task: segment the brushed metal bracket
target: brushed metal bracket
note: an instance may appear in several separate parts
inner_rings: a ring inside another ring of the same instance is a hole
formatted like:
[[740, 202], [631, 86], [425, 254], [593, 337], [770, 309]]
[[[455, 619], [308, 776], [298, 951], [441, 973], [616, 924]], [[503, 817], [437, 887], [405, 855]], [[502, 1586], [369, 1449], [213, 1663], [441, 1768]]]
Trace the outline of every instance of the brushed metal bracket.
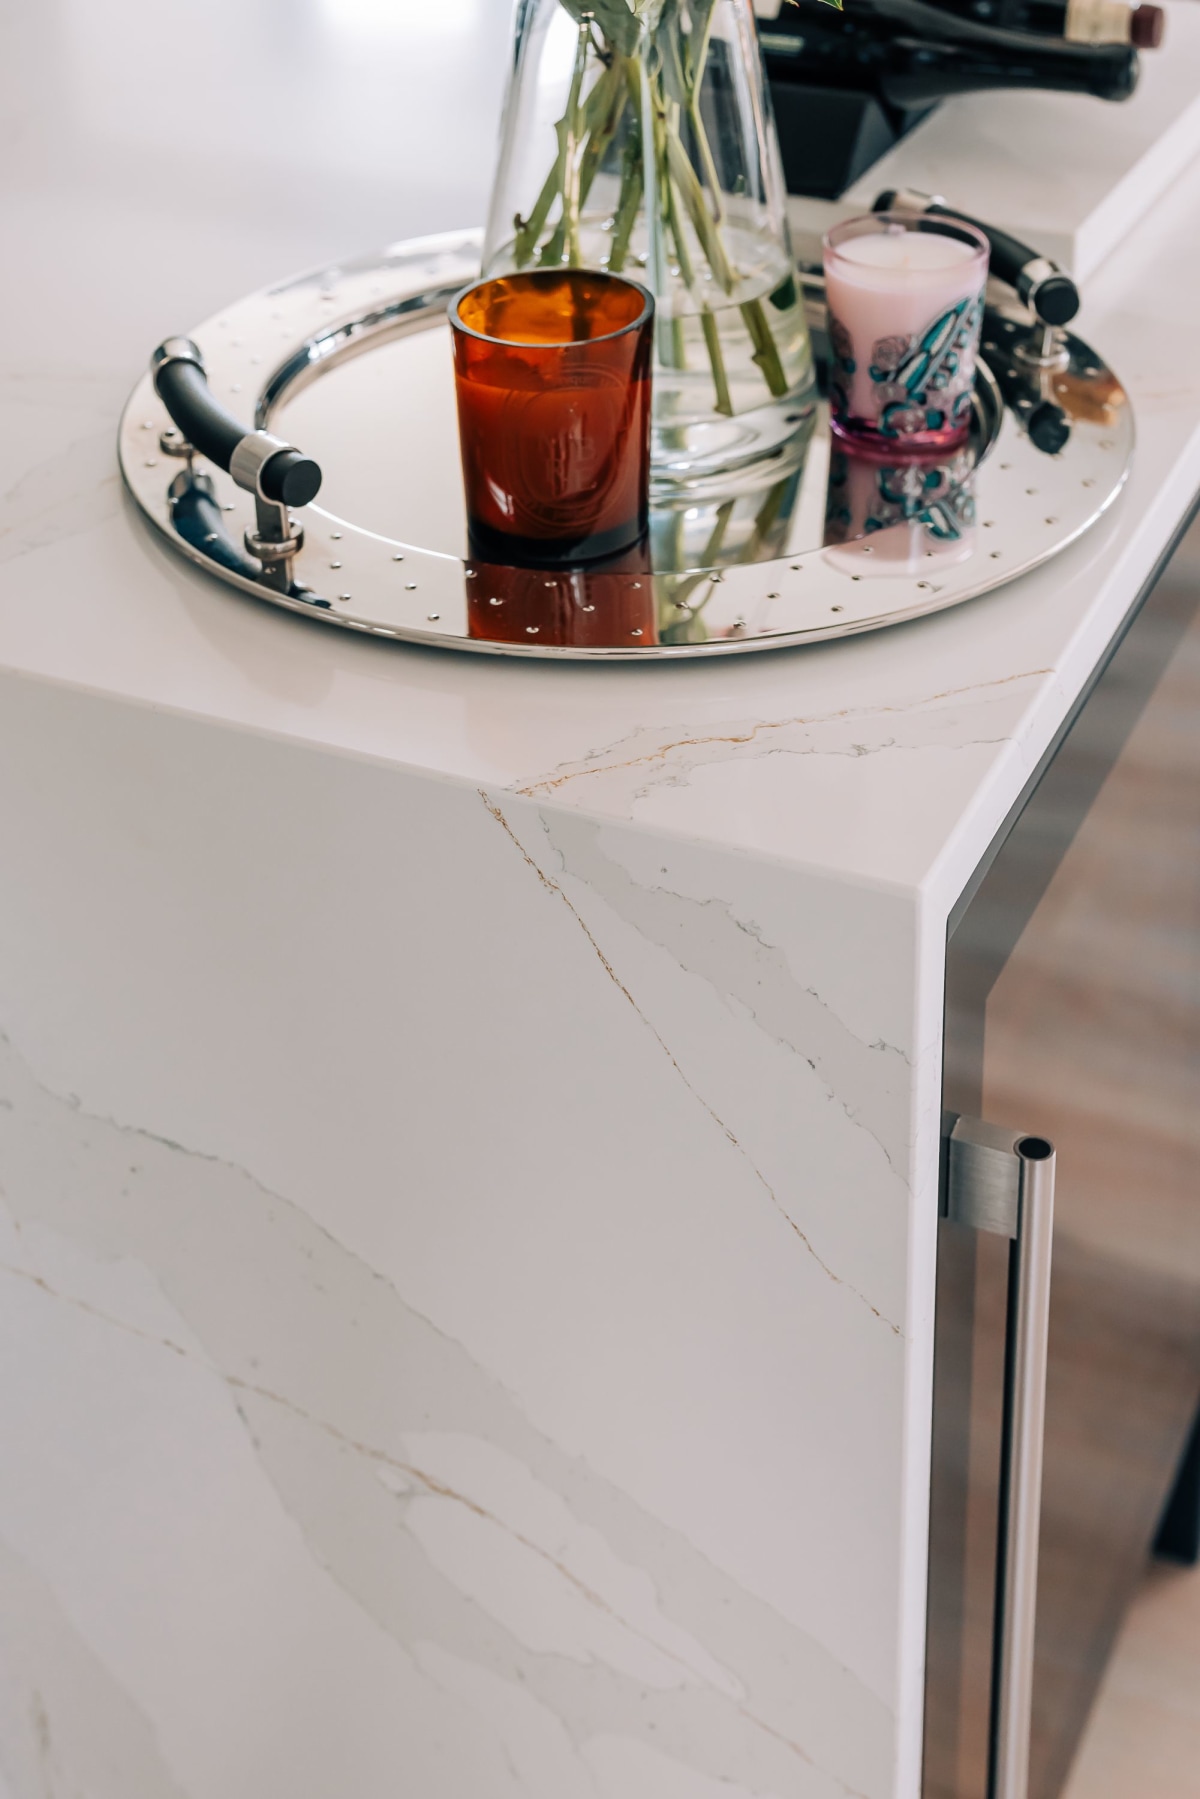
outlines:
[[1019, 1229], [1021, 1161], [1016, 1150], [1026, 1134], [972, 1119], [958, 1118], [949, 1134], [946, 1183], [942, 1198], [942, 1215], [952, 1222], [1016, 1240]]

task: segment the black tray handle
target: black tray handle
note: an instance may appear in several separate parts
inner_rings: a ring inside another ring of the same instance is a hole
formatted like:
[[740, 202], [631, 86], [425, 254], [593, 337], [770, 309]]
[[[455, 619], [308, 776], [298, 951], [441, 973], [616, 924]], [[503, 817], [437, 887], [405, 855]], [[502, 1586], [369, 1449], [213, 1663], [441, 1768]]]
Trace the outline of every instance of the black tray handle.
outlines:
[[940, 197], [904, 189], [886, 191], [877, 196], [872, 209], [877, 212], [893, 210], [911, 215], [931, 215], [961, 220], [984, 233], [990, 245], [990, 273], [1013, 289], [1044, 325], [1061, 329], [1076, 317], [1080, 307], [1080, 296], [1074, 280], [1054, 262], [1000, 230], [947, 205]]
[[151, 360], [153, 384], [182, 437], [210, 462], [231, 473], [237, 484], [267, 501], [283, 507], [303, 507], [319, 492], [323, 476], [317, 462], [266, 432], [248, 430], [220, 406], [209, 389], [203, 359], [197, 345], [185, 337], [171, 337], [159, 345]]

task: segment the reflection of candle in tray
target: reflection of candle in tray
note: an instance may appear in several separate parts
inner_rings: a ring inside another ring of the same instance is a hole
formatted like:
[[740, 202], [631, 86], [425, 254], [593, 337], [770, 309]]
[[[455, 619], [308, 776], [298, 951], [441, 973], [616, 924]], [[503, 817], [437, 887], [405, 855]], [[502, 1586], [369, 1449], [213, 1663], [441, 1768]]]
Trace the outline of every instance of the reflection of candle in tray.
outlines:
[[563, 568], [510, 566], [472, 559], [465, 573], [470, 638], [520, 645], [534, 651], [551, 647], [636, 649], [650, 647], [658, 641], [655, 581], [643, 546], [597, 566]]
[[852, 449], [848, 441], [833, 441], [828, 478], [824, 560], [840, 571], [861, 576], [912, 575], [932, 577], [941, 569], [969, 560], [975, 549], [974, 458], [969, 446], [950, 452], [882, 456], [877, 452]]
[[826, 238], [825, 261], [832, 355], [831, 400], [835, 426], [849, 434], [908, 443], [914, 447], [945, 445], [966, 436], [988, 258], [986, 241], [970, 227], [923, 219], [919, 222], [878, 214], [836, 226]]

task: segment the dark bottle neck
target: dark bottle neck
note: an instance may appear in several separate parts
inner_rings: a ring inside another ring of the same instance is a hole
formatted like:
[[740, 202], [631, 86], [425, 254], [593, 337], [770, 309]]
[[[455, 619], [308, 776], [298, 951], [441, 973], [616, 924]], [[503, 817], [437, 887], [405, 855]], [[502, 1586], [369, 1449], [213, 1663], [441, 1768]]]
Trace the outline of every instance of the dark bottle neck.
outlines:
[[863, 7], [853, 15], [832, 13], [816, 4], [806, 4], [793, 15], [787, 50], [772, 48], [772, 36], [766, 39], [767, 63], [774, 79], [875, 93], [899, 111], [909, 111], [955, 94], [1023, 88], [1086, 94], [1110, 100], [1124, 100], [1133, 92], [1138, 76], [1138, 53], [1126, 45], [1083, 45], [988, 27], [976, 22], [955, 22], [943, 13], [949, 31], [927, 36], [911, 28], [908, 19], [938, 20], [932, 5], [881, 0], [888, 13]]
[[[942, 13], [988, 27], [1020, 31], [1033, 31], [1043, 35], [1066, 37], [1068, 0], [927, 0], [927, 4]], [[864, 0], [869, 8], [870, 0]]]
[[[1165, 19], [1160, 7], [1131, 0], [924, 0], [924, 4], [942, 15], [994, 29], [1038, 34], [1090, 45], [1133, 45], [1140, 48], [1155, 48], [1162, 41]], [[875, 10], [888, 14], [887, 0], [856, 0], [856, 12]]]
[[911, 40], [895, 40], [885, 69], [881, 70], [881, 91], [892, 104], [904, 110], [959, 93], [1021, 88], [1084, 94], [1113, 101], [1128, 99], [1137, 83], [1138, 53], [1124, 46], [1066, 46], [1050, 38], [1040, 45], [1033, 42], [1019, 51], [976, 45], [930, 45]]

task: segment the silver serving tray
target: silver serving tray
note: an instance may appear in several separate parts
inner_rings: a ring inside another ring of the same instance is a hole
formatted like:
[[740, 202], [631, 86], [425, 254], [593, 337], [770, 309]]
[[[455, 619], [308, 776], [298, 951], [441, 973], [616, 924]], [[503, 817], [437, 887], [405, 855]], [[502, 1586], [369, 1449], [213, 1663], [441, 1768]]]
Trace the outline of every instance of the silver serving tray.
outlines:
[[[1066, 367], [1034, 378], [1073, 416], [1070, 442], [1053, 457], [1035, 448], [985, 366], [978, 376], [969, 478], [945, 505], [907, 523], [826, 544], [832, 442], [823, 401], [802, 437], [803, 461], [755, 466], [720, 486], [676, 491], [655, 506], [653, 563], [614, 574], [507, 570], [473, 562], [467, 553], [445, 309], [451, 296], [478, 273], [479, 234], [467, 231], [410, 241], [359, 261], [309, 274], [241, 300], [195, 329], [213, 393], [231, 412], [300, 446], [325, 472], [321, 500], [300, 513], [304, 534], [288, 593], [266, 585], [243, 537], [255, 525], [254, 500], [219, 469], [175, 453], [169, 418], [148, 377], [137, 384], [120, 423], [119, 450], [123, 477], [138, 506], [178, 551], [248, 596], [333, 626], [406, 642], [504, 655], [630, 660], [736, 653], [826, 640], [915, 619], [987, 592], [1038, 566], [1080, 536], [1115, 499], [1128, 473], [1134, 446], [1133, 410], [1115, 377], [1082, 341], [1068, 336]], [[990, 310], [985, 334], [995, 360], [1032, 332], [1015, 300], [1009, 312]], [[810, 294], [810, 312], [819, 328], [823, 310], [819, 293]]]

